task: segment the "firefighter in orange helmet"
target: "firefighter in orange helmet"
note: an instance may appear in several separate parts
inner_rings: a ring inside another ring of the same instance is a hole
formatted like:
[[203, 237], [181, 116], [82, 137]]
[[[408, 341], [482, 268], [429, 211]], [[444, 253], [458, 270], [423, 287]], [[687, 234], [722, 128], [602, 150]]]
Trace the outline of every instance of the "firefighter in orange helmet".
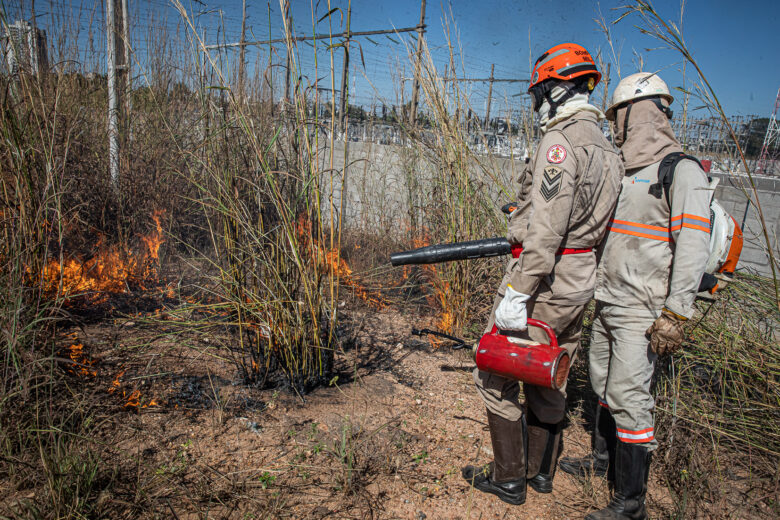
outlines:
[[[512, 244], [522, 244], [522, 254], [510, 261], [497, 295], [486, 332], [496, 326], [499, 330], [522, 331], [534, 341], [545, 341], [544, 331], [534, 328], [527, 330], [528, 316], [548, 323], [556, 333], [559, 343], [573, 359], [579, 342], [583, 312], [594, 292], [596, 260], [593, 250], [604, 236], [607, 223], [615, 205], [624, 171], [618, 155], [601, 131], [602, 112], [589, 103], [589, 97], [601, 77], [588, 51], [576, 44], [565, 43], [551, 48], [535, 62], [529, 89], [543, 134], [535, 154], [520, 177], [519, 208], [510, 217], [508, 239]], [[477, 389], [486, 406], [494, 458], [487, 466], [467, 466], [462, 472], [465, 479], [478, 490], [494, 494], [510, 504], [523, 504], [526, 496], [526, 481], [536, 492], [549, 493], [561, 448], [561, 427], [565, 414], [565, 388], [557, 390], [524, 384], [525, 407], [519, 401], [519, 382], [475, 369], [474, 378]], [[527, 434], [527, 449], [523, 444]]]

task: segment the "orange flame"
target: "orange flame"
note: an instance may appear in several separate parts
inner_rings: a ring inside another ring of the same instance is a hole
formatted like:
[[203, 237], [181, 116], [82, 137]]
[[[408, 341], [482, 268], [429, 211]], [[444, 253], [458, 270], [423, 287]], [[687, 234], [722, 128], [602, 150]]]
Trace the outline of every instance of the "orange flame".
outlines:
[[164, 240], [161, 219], [163, 213], [158, 211], [152, 217], [156, 225], [154, 230], [148, 235], [139, 237], [146, 247], [140, 252], [116, 246], [103, 248], [104, 237], [99, 235], [97, 247], [98, 253], [86, 260], [72, 257], [64, 259], [62, 263], [55, 259], [49, 260], [42, 273], [43, 283], [47, 293], [54, 294], [58, 292], [61, 284], [63, 295], [88, 292], [113, 293], [125, 293], [129, 291], [129, 282], [138, 283], [143, 288], [142, 281], [157, 276], [157, 268], [159, 264], [159, 250]]
[[[126, 398], [126, 401], [123, 406], [127, 409], [133, 408], [139, 410], [150, 407], [155, 407], [160, 405], [158, 401], [153, 398], [146, 402], [142, 402], [140, 390], [135, 389], [128, 395], [123, 389], [122, 394], [122, 398]], [[118, 391], [121, 386], [121, 379], [127, 370], [122, 369], [116, 376], [108, 389], [108, 393], [113, 394]]]
[[112, 382], [111, 385], [108, 390], [108, 393], [114, 393], [121, 385], [120, 378], [124, 375], [125, 371], [126, 370], [121, 370]]
[[340, 280], [343, 283], [354, 290], [355, 294], [361, 299], [367, 302], [376, 308], [382, 308], [386, 306], [386, 302], [378, 295], [371, 295], [355, 278], [351, 269], [346, 262], [340, 256], [340, 252], [334, 249], [326, 252], [323, 262]]
[[84, 377], [93, 377], [97, 375], [97, 371], [91, 368], [95, 362], [95, 360], [88, 358], [83, 352], [83, 344], [79, 343], [80, 344], [73, 344], [67, 347], [68, 353], [70, 358], [74, 363], [73, 367], [69, 369], [69, 372]]
[[353, 289], [357, 296], [377, 308], [382, 308], [386, 306], [386, 302], [377, 294], [371, 294], [362, 284], [358, 282], [352, 270], [341, 257], [338, 249], [326, 249], [316, 239], [312, 241], [312, 223], [305, 214], [300, 214], [297, 220], [295, 228], [297, 237], [302, 246], [303, 250], [307, 251], [316, 259], [318, 263], [339, 278], [342, 283]]
[[437, 326], [440, 329], [445, 332], [451, 332], [455, 319], [453, 312], [447, 308], [448, 301], [448, 297], [450, 290], [450, 286], [448, 282], [444, 282], [441, 286], [437, 286], [436, 289], [435, 295], [439, 303], [442, 310], [442, 314]]
[[134, 408], [138, 410], [150, 407], [155, 407], [160, 405], [153, 397], [149, 402], [141, 404], [141, 392], [136, 389], [127, 397], [127, 401], [124, 406], [124, 408]]
[[[428, 303], [433, 307], [438, 306], [441, 310], [441, 315], [437, 323], [436, 327], [443, 332], [451, 332], [455, 325], [455, 314], [447, 307], [450, 303], [450, 286], [448, 282], [444, 281], [440, 281], [439, 273], [435, 265], [429, 264], [415, 267], [431, 274], [435, 283], [431, 284], [433, 288], [433, 293], [428, 296]], [[430, 234], [427, 229], [422, 228], [417, 235], [412, 237], [411, 242], [413, 248], [427, 247], [431, 244]], [[407, 280], [411, 272], [412, 266], [405, 266], [402, 275], [404, 281]], [[435, 337], [431, 337], [431, 341], [436, 347], [445, 341]]]
[[153, 213], [152, 218], [156, 225], [155, 231], [148, 235], [140, 237], [142, 241], [146, 244], [148, 251], [148, 260], [152, 261], [147, 263], [147, 267], [154, 267], [159, 264], [159, 252], [160, 246], [164, 243], [163, 232], [161, 222], [161, 218], [164, 214], [163, 212], [158, 210]]

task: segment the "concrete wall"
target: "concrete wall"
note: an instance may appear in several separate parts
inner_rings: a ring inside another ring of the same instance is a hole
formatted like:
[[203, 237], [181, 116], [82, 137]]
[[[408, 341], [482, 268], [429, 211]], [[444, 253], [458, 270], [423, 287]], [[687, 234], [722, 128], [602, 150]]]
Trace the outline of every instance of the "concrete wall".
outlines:
[[[368, 142], [349, 142], [349, 165], [346, 183], [347, 188], [344, 207], [345, 225], [353, 229], [372, 230], [382, 233], [404, 233], [408, 231], [410, 219], [410, 207], [428, 202], [437, 177], [435, 170], [437, 166], [410, 147], [394, 144], [385, 145]], [[498, 216], [503, 205], [514, 200], [513, 179], [518, 178], [524, 163], [518, 160], [491, 156], [484, 156], [472, 160], [469, 165], [469, 174], [474, 187], [493, 202]], [[340, 172], [344, 163], [344, 142], [337, 142], [334, 147], [334, 170]], [[334, 203], [338, 205], [340, 198], [341, 176], [334, 179], [333, 196]], [[417, 183], [421, 200], [410, 200], [409, 182]], [[503, 230], [485, 230], [485, 237], [495, 236]], [[451, 201], [439, 200], [440, 204], [446, 205]], [[418, 217], [422, 212], [419, 206], [416, 210]], [[329, 177], [322, 185], [329, 186]], [[323, 169], [327, 171], [327, 163]], [[324, 155], [329, 155], [326, 149]]]
[[[411, 174], [424, 186], [430, 188], [433, 165], [428, 161], [414, 156], [414, 151], [401, 145], [384, 145], [367, 142], [350, 143], [350, 152], [345, 211], [345, 226], [384, 233], [405, 233], [409, 222], [409, 204], [407, 183]], [[748, 203], [742, 185], [751, 193], [746, 177], [713, 173], [720, 181], [715, 197], [744, 229], [744, 246], [738, 270], [771, 277], [766, 245], [756, 208]], [[483, 186], [489, 200], [493, 201], [497, 210], [511, 199], [513, 189], [511, 179], [516, 179], [523, 166], [522, 161], [505, 158], [479, 157], [480, 164], [473, 164], [469, 170], [473, 180]], [[756, 183], [775, 256], [779, 260], [778, 235], [780, 228], [780, 178], [756, 177]], [[343, 143], [337, 143], [334, 152], [334, 169], [342, 170], [344, 156]], [[335, 179], [334, 200], [339, 199], [340, 175]], [[502, 233], [497, 229], [485, 229], [485, 237]], [[404, 172], [413, 169], [414, 174]]]

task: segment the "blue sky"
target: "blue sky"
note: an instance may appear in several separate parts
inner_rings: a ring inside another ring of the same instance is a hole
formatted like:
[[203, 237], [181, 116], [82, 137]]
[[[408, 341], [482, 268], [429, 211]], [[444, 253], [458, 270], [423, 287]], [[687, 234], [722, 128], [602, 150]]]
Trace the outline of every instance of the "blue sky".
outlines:
[[[602, 2], [475, 0], [453, 0], [447, 3], [428, 0], [426, 37], [437, 65], [443, 70], [448, 58], [442, 11], [453, 14], [456, 33], [462, 52], [458, 55], [459, 74], [469, 77], [488, 77], [491, 64], [495, 64], [495, 77], [527, 78], [529, 74], [529, 39], [533, 59], [553, 45], [567, 40], [582, 44], [594, 54], [600, 50], [608, 61], [614, 61], [604, 35], [593, 20], [601, 12], [609, 23], [619, 15], [613, 8], [629, 0], [606, 0]], [[681, 26], [687, 43], [729, 114], [769, 116], [780, 84], [780, 63], [775, 49], [780, 11], [778, 0], [687, 0]], [[398, 94], [392, 79], [400, 74], [411, 76], [411, 68], [402, 45], [382, 36], [361, 40], [365, 70], [356, 49], [352, 55], [352, 101], [368, 105], [379, 96], [392, 105]], [[640, 21], [634, 14], [610, 28], [622, 75], [636, 72], [637, 55], [644, 61], [644, 70], [657, 71], [672, 87], [683, 86], [682, 59], [677, 52], [659, 49], [660, 42], [639, 32], [634, 25]], [[420, 0], [369, 1], [352, 0], [352, 31], [407, 27], [418, 24]], [[181, 0], [188, 9], [196, 12], [210, 42], [217, 42], [219, 25], [220, 40], [239, 40], [242, 0]], [[136, 47], [142, 53], [148, 24], [164, 25], [173, 33], [180, 24], [177, 14], [165, 0], [130, 0]], [[36, 1], [39, 25], [57, 24], [51, 13], [78, 12], [81, 29], [103, 16], [100, 8], [92, 10], [96, 3], [78, 0]], [[297, 34], [312, 33], [312, 4], [316, 12], [315, 20], [327, 12], [327, 2], [292, 0], [292, 14]], [[269, 36], [267, 0], [247, 0], [249, 38], [264, 39]], [[680, 23], [680, 0], [655, 0], [653, 4], [665, 19]], [[496, 84], [493, 96], [496, 103], [513, 102], [524, 87], [517, 84]], [[488, 85], [476, 83], [468, 85], [474, 109], [483, 110]], [[312, 48], [301, 44], [301, 65], [306, 76], [315, 77]], [[271, 2], [271, 36], [281, 35], [281, 11], [277, 0]], [[0, 0], [12, 15], [22, 7], [29, 16], [29, 0]], [[251, 67], [256, 61], [267, 62], [268, 48], [251, 48], [247, 55]], [[689, 65], [686, 86], [698, 77]], [[347, 1], [332, 0], [331, 5], [346, 10]], [[339, 14], [334, 15], [334, 31], [341, 30]], [[317, 24], [318, 31], [327, 31], [327, 20]], [[327, 69], [321, 62], [318, 76], [322, 77]], [[341, 53], [337, 51], [336, 68], [341, 66]], [[616, 79], [616, 64], [612, 64], [612, 76]], [[320, 47], [320, 62], [325, 56], [324, 48]], [[95, 46], [105, 45], [98, 37]]]

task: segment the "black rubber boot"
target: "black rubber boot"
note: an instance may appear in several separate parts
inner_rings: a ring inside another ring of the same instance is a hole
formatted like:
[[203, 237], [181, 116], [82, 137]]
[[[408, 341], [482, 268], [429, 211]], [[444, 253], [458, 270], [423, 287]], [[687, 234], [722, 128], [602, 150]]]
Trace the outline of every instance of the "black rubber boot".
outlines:
[[510, 421], [488, 411], [487, 413], [494, 456], [494, 462], [482, 467], [476, 466], [467, 466], [462, 470], [462, 474], [469, 484], [478, 490], [496, 495], [503, 501], [513, 505], [519, 505], [524, 503], [526, 498], [526, 482], [525, 473], [526, 463], [523, 442], [524, 429], [522, 420]]
[[553, 480], [558, 458], [563, 446], [561, 431], [562, 423], [550, 424], [539, 421], [529, 407], [528, 412], [528, 464], [527, 473], [529, 486], [539, 493], [551, 493], [553, 488]]
[[605, 452], [604, 453], [593, 451], [591, 454], [581, 458], [565, 457], [560, 460], [559, 466], [562, 471], [580, 478], [586, 478], [589, 476], [604, 477], [607, 475], [609, 464], [609, 454]]
[[616, 450], [615, 477], [614, 493], [611, 501], [606, 508], [586, 516], [586, 520], [644, 520], [648, 518], [645, 505], [645, 501], [651, 456], [647, 448], [629, 443], [619, 442]]
[[[560, 469], [566, 473], [583, 478], [591, 475], [601, 477], [607, 476], [609, 467], [614, 467], [615, 446], [617, 442], [615, 421], [609, 410], [601, 405], [597, 405], [596, 422], [592, 438], [592, 454], [581, 458], [566, 457], [562, 458], [559, 464]], [[614, 470], [608, 479], [614, 482]]]

